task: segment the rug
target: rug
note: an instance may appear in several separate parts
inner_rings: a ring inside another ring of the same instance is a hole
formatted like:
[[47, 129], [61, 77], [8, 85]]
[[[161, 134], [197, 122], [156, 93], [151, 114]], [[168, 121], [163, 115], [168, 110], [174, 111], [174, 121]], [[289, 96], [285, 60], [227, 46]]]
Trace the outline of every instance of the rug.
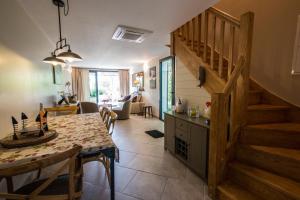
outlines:
[[148, 131], [145, 131], [145, 133], [153, 137], [154, 138], [159, 138], [164, 137], [164, 134], [161, 132], [157, 130], [152, 130]]

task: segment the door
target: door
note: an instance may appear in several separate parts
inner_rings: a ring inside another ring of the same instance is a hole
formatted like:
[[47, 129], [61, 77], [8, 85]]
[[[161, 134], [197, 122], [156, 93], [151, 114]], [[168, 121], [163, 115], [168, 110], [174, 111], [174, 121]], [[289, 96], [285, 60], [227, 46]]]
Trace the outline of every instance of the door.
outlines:
[[175, 103], [175, 61], [174, 56], [170, 56], [160, 60], [160, 107], [159, 118], [164, 121], [164, 112], [166, 112], [173, 109], [172, 108], [172, 107]]
[[104, 102], [117, 102], [120, 98], [120, 83], [119, 72], [117, 71], [103, 71], [91, 70], [89, 73], [89, 78], [90, 96], [89, 100], [96, 103], [101, 104]]

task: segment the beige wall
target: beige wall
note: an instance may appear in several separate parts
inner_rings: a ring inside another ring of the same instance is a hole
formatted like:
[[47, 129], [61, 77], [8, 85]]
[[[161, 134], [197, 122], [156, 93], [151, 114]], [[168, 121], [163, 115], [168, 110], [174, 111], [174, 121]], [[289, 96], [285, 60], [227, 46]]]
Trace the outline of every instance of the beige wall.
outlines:
[[185, 66], [180, 60], [177, 56], [176, 59], [176, 72], [175, 87], [175, 91], [176, 97], [181, 97], [184, 101], [186, 106], [199, 106], [200, 110], [203, 111], [203, 110], [207, 101], [211, 101], [211, 97], [209, 93], [203, 88], [200, 88], [196, 85], [199, 85], [199, 82], [194, 76]]
[[[153, 108], [153, 113], [157, 118], [159, 115], [159, 68], [159, 60], [170, 55], [168, 53], [167, 54], [166, 52], [165, 54], [158, 56], [152, 59], [146, 63], [142, 66], [138, 67], [135, 67], [131, 68], [130, 72], [130, 76], [134, 73], [142, 71], [144, 71], [145, 78], [144, 79], [145, 83], [144, 87], [145, 91], [143, 93], [142, 91], [143, 100], [146, 104], [147, 105], [151, 105]], [[150, 78], [149, 69], [154, 66], [156, 66], [156, 73], [157, 77], [156, 82], [156, 89], [151, 89], [150, 86]], [[132, 87], [130, 91], [134, 91]]]
[[1, 29], [0, 34], [0, 115], [0, 138], [9, 133], [12, 132], [11, 121], [11, 115], [16, 116], [19, 120], [21, 112], [24, 112], [30, 116], [35, 115], [39, 108], [39, 103], [49, 104], [56, 100], [57, 91], [63, 89], [63, 86], [53, 85], [51, 66], [41, 63], [42, 59], [49, 54], [50, 50], [54, 47], [49, 42], [46, 37], [39, 29], [18, 3], [17, 1], [10, 0], [8, 1], [2, 1], [0, 9], [0, 25]]
[[292, 76], [291, 74], [293, 54], [295, 35], [296, 35], [296, 28], [297, 16], [300, 15], [300, 0], [238, 0], [221, 0], [216, 6], [216, 7], [237, 17], [248, 11], [252, 11], [255, 13], [253, 47], [252, 51], [251, 70], [251, 76], [263, 86], [277, 95], [296, 105], [300, 106], [300, 97], [299, 93], [300, 89], [300, 76]]

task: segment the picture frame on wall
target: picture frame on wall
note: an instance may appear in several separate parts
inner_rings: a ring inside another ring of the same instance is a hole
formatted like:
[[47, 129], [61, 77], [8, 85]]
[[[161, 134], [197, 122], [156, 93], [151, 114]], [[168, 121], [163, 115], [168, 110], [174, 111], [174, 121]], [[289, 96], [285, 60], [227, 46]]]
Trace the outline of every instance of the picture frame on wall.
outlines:
[[57, 85], [61, 85], [64, 84], [63, 75], [63, 69], [62, 65], [52, 65], [53, 73], [53, 83]]
[[156, 89], [156, 66], [154, 66], [149, 69], [150, 84], [150, 89]]

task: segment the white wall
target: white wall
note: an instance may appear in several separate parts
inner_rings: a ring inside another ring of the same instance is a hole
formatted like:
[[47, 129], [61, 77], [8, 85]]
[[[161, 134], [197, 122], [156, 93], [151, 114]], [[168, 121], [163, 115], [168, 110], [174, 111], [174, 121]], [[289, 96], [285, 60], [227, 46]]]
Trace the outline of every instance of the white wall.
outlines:
[[255, 16], [254, 21], [254, 28], [253, 43], [251, 65], [251, 76], [264, 87], [282, 98], [296, 105], [300, 106], [300, 96], [298, 92], [300, 89], [300, 75], [294, 76], [291, 75], [293, 55], [295, 37], [296, 33], [297, 18], [300, 13], [300, 0], [253, 0], [222, 0], [215, 6], [218, 8], [230, 14], [239, 18], [244, 13], [250, 11], [254, 12]]
[[191, 106], [199, 106], [200, 110], [203, 111], [206, 102], [211, 101], [211, 97], [209, 93], [203, 88], [200, 88], [196, 85], [199, 85], [199, 80], [197, 80], [194, 76], [180, 60], [177, 56], [176, 58], [176, 68], [175, 91], [176, 97], [180, 97], [185, 103], [186, 107]]
[[[153, 108], [153, 113], [157, 118], [159, 115], [159, 100], [160, 96], [159, 91], [159, 75], [160, 77], [159, 70], [159, 60], [168, 56], [170, 54], [166, 53], [152, 59], [146, 63], [140, 66], [132, 67], [130, 70], [130, 78], [133, 73], [144, 71], [144, 87], [145, 91], [142, 92], [143, 100], [146, 104], [147, 105], [151, 105]], [[150, 86], [150, 78], [149, 69], [154, 66], [156, 66], [156, 77], [157, 75], [156, 82], [156, 89], [151, 89]], [[134, 88], [131, 87], [131, 92], [135, 91]]]
[[10, 0], [8, 1], [1, 1], [0, 14], [0, 25], [1, 29], [0, 34], [0, 117], [0, 138], [12, 132], [11, 119], [12, 115], [20, 118], [21, 112], [24, 112], [30, 116], [35, 115], [39, 108], [39, 103], [50, 104], [56, 100], [56, 95], [58, 90], [61, 90], [65, 87], [53, 84], [52, 70], [50, 66], [42, 62], [42, 59], [49, 55], [50, 50], [54, 48], [45, 35], [40, 30], [32, 20], [26, 13], [17, 1]]

